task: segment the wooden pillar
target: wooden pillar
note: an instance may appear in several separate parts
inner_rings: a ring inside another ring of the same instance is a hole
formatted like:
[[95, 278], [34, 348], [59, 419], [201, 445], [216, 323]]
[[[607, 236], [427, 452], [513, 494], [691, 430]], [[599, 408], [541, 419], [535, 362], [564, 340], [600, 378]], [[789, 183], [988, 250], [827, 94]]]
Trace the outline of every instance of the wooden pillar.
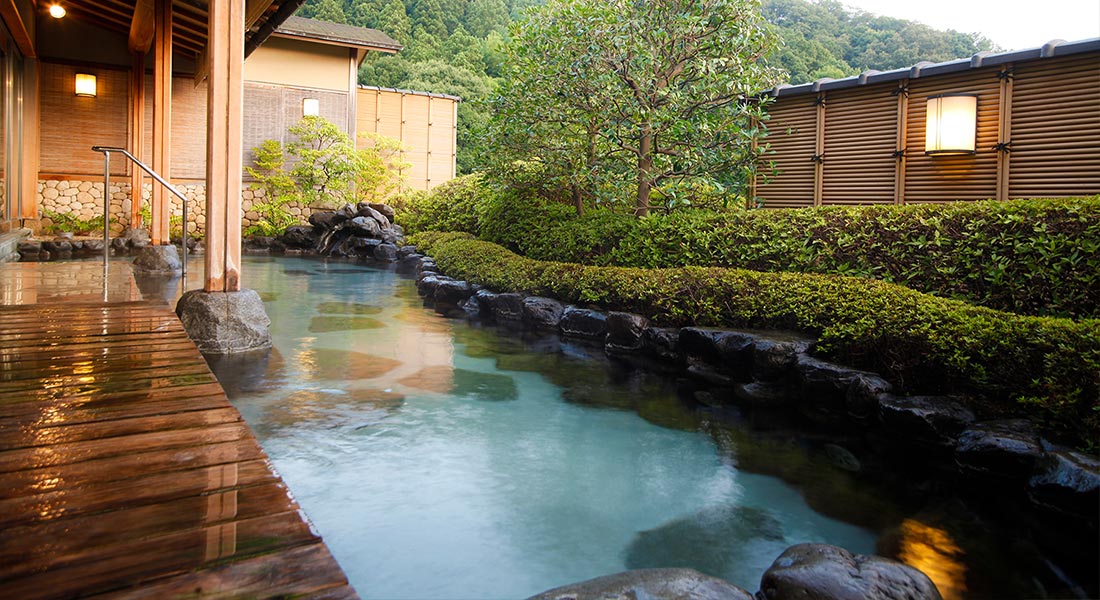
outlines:
[[425, 187], [426, 191], [432, 189], [432, 129], [433, 123], [432, 102], [433, 98], [430, 94], [428, 97], [426, 147]]
[[206, 244], [204, 289], [208, 292], [233, 292], [240, 291], [242, 150], [245, 0], [210, 0], [209, 9], [207, 58], [209, 74], [208, 83], [206, 229]]
[[996, 200], [1007, 200], [1009, 196], [1009, 176], [1012, 115], [1012, 104], [1014, 65], [1010, 63], [1005, 65], [998, 75], [1000, 80], [998, 122], [999, 130], [997, 147], [997, 177]]
[[[135, 156], [144, 161], [144, 143], [145, 87], [145, 56], [143, 52], [134, 52], [131, 75], [130, 130], [130, 138], [129, 149]], [[142, 204], [144, 172], [135, 165], [130, 164], [131, 201], [130, 220], [131, 227], [137, 228], [142, 226], [140, 213]]]
[[10, 174], [18, 183], [18, 189], [12, 189], [18, 196], [11, 205], [14, 213], [25, 219], [35, 219], [39, 217], [37, 198], [37, 186], [40, 162], [40, 138], [39, 115], [40, 97], [38, 59], [29, 57], [24, 60], [22, 75], [22, 161], [19, 175]]
[[[171, 155], [170, 150], [171, 130], [172, 76], [172, 37], [173, 25], [171, 0], [155, 0], [155, 32], [154, 37], [155, 57], [154, 80], [153, 151], [153, 170], [166, 180], [171, 182]], [[152, 244], [157, 245], [169, 243], [170, 193], [161, 185], [153, 185], [152, 190], [152, 219], [150, 236]]]
[[898, 105], [896, 123], [897, 127], [895, 156], [896, 162], [894, 193], [894, 203], [900, 205], [905, 204], [904, 191], [907, 160], [906, 156], [908, 135], [907, 136], [908, 116], [908, 91], [909, 79], [900, 81], [895, 91], [898, 99]]
[[821, 206], [823, 201], [823, 189], [825, 141], [826, 93], [820, 92], [815, 101], [816, 107], [816, 137], [815, 154], [812, 159], [815, 166], [813, 200], [813, 206]]

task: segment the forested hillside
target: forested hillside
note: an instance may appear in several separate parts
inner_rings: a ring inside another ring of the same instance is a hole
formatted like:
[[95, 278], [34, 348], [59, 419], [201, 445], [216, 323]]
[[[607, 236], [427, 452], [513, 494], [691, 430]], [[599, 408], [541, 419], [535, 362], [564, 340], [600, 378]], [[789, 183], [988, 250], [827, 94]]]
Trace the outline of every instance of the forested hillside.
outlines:
[[[480, 134], [488, 117], [485, 103], [502, 72], [503, 49], [511, 22], [521, 18], [525, 10], [544, 0], [308, 0], [298, 14], [306, 17], [379, 29], [406, 46], [399, 54], [369, 56], [359, 73], [360, 84], [431, 91], [461, 96], [465, 101], [459, 106], [459, 172], [475, 170], [483, 151]], [[764, 17], [775, 26], [782, 45], [767, 61], [786, 70], [792, 83], [802, 83], [822, 77], [845, 77], [869, 69], [887, 70], [911, 65], [922, 60], [941, 61], [968, 56], [978, 51], [995, 49], [990, 41], [974, 34], [935, 30], [919, 23], [854, 11], [833, 0], [763, 0]]]

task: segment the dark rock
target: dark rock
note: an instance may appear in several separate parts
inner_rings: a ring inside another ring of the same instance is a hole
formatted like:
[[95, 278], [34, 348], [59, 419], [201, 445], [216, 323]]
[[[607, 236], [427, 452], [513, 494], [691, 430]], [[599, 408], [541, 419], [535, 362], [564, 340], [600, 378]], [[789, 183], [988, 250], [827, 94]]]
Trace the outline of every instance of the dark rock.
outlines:
[[432, 272], [440, 272], [434, 260], [430, 257], [424, 257], [420, 262], [417, 268], [417, 273]]
[[58, 254], [72, 252], [72, 243], [67, 240], [51, 240], [47, 241], [43, 241], [41, 244], [42, 249], [46, 250], [52, 253]]
[[362, 237], [369, 237], [373, 238], [381, 235], [381, 228], [375, 220], [364, 216], [356, 216], [343, 225], [352, 231], [352, 235]]
[[713, 328], [695, 327], [685, 327], [680, 330], [679, 348], [685, 355], [696, 357], [710, 363], [721, 365], [740, 381], [749, 381], [756, 336], [748, 333]]
[[563, 312], [560, 324], [561, 332], [567, 336], [598, 340], [604, 339], [608, 330], [606, 313], [594, 310], [578, 308], [570, 305]]
[[251, 249], [270, 249], [275, 240], [275, 237], [265, 236], [250, 236], [244, 240], [245, 247]]
[[67, 232], [62, 232], [57, 234], [56, 238], [63, 240], [70, 241], [70, 242], [74, 240], [74, 233], [66, 231]]
[[123, 231], [122, 238], [125, 239], [128, 245], [133, 248], [140, 248], [148, 246], [151, 242], [151, 239], [148, 230], [144, 228], [127, 228]]
[[99, 254], [103, 252], [105, 246], [102, 239], [89, 239], [83, 241], [83, 251], [86, 253], [92, 253]]
[[347, 240], [346, 244], [350, 254], [362, 258], [372, 258], [375, 250], [382, 242], [376, 239], [365, 237], [357, 237], [353, 236]]
[[381, 203], [369, 203], [368, 206], [384, 216], [388, 219], [389, 223], [394, 223], [395, 212], [392, 206]]
[[612, 311], [607, 314], [607, 323], [608, 331], [605, 343], [606, 350], [613, 353], [633, 353], [641, 351], [644, 347], [644, 333], [650, 322], [643, 316], [631, 313]]
[[421, 260], [422, 256], [415, 253], [402, 256], [399, 248], [397, 267], [400, 272], [414, 273]]
[[[312, 249], [315, 245], [319, 237], [311, 227], [302, 225], [295, 225], [287, 228], [279, 238], [279, 241], [289, 248], [302, 249]], [[321, 213], [313, 213], [316, 215]]]
[[399, 247], [398, 252], [398, 258], [404, 258], [411, 255], [416, 254], [419, 256], [417, 247], [414, 245], [408, 245]]
[[404, 234], [404, 229], [400, 225], [394, 224], [391, 227], [393, 231], [399, 235], [403, 236]]
[[396, 247], [404, 243], [402, 238], [395, 232], [391, 230], [382, 230], [380, 236], [384, 243], [392, 244]]
[[346, 204], [335, 211], [333, 219], [335, 224], [338, 224], [351, 219], [358, 215], [358, 212], [356, 208], [350, 204]]
[[531, 296], [523, 299], [523, 321], [535, 329], [554, 330], [558, 328], [565, 306], [555, 299]]
[[798, 355], [807, 352], [813, 342], [807, 341], [800, 341], [778, 340], [762, 337], [757, 339], [753, 349], [752, 375], [754, 379], [762, 381], [772, 381], [786, 376], [794, 366]]
[[390, 229], [391, 221], [381, 213], [370, 206], [363, 203], [359, 203], [357, 212], [358, 216], [369, 218], [375, 222], [379, 227], [379, 231]]
[[395, 245], [388, 243], [383, 243], [375, 248], [373, 255], [376, 260], [390, 262], [396, 261], [397, 255], [397, 249]]
[[696, 378], [711, 384], [726, 387], [731, 387], [737, 383], [735, 379], [727, 373], [710, 364], [702, 362], [690, 362], [687, 371], [688, 375]]
[[110, 242], [111, 248], [119, 252], [124, 251], [128, 248], [128, 243], [126, 239], [119, 237], [111, 238]]
[[17, 251], [21, 254], [37, 254], [42, 251], [43, 246], [40, 241], [21, 241], [17, 243]]
[[150, 275], [178, 275], [182, 270], [182, 265], [177, 248], [173, 245], [162, 245], [160, 246], [148, 246], [139, 250], [133, 264], [135, 273]]
[[429, 274], [417, 280], [417, 287], [418, 293], [426, 298], [434, 299], [436, 289], [442, 281], [451, 279], [449, 278], [435, 274]]
[[753, 600], [752, 594], [723, 580], [708, 576], [691, 569], [659, 568], [633, 570], [597, 578], [552, 589], [532, 597], [528, 600], [663, 600]]
[[472, 295], [459, 306], [469, 319], [479, 319], [482, 315], [481, 303], [475, 295]]
[[670, 328], [648, 327], [643, 334], [644, 348], [646, 352], [661, 359], [672, 362], [678, 362], [683, 359], [679, 347], [679, 328]]
[[492, 299], [492, 314], [496, 320], [518, 322], [523, 319], [524, 296], [518, 293], [503, 293], [495, 295]]
[[824, 544], [799, 544], [789, 548], [780, 555], [763, 575], [758, 596], [765, 600], [940, 600], [942, 596], [928, 577], [917, 569], [892, 560], [876, 556], [855, 555], [842, 548]]
[[875, 376], [872, 374], [823, 361], [807, 355], [798, 355], [795, 365], [796, 379], [801, 389], [801, 397], [805, 399], [805, 408], [808, 416], [815, 419], [835, 420], [841, 417], [847, 417], [847, 402], [848, 390], [856, 379], [862, 376]]
[[1021, 479], [1029, 478], [1047, 456], [1032, 422], [1021, 419], [1010, 419], [977, 423], [960, 434], [955, 450], [955, 461], [965, 472], [1002, 478]]
[[457, 307], [462, 304], [465, 300], [471, 296], [473, 292], [468, 283], [464, 281], [446, 280], [440, 280], [434, 289], [433, 296], [436, 302], [437, 310], [441, 307]]
[[893, 388], [889, 382], [874, 374], [859, 374], [852, 380], [846, 393], [845, 405], [848, 416], [859, 422], [866, 423], [874, 420], [879, 413], [878, 404], [878, 399], [880, 395], [891, 392]]
[[744, 404], [755, 407], [764, 408], [777, 408], [787, 406], [792, 402], [789, 386], [782, 382], [769, 381], [755, 382], [738, 384], [733, 387], [735, 398]]
[[895, 445], [912, 446], [953, 447], [959, 433], [973, 422], [975, 418], [973, 412], [960, 403], [949, 398], [925, 396], [902, 397], [884, 393], [878, 399], [879, 419], [890, 443]]
[[177, 304], [176, 311], [188, 335], [203, 353], [226, 354], [269, 348], [272, 344], [268, 328], [270, 321], [259, 296], [254, 290], [244, 289], [237, 292], [209, 292], [194, 290], [184, 293]]
[[[477, 317], [484, 319], [489, 319], [493, 318], [493, 310], [494, 304], [497, 294], [485, 289], [478, 289], [470, 300], [477, 304]], [[467, 310], [468, 314], [471, 312]]]
[[317, 230], [321, 232], [327, 231], [335, 228], [337, 224], [337, 217], [335, 212], [327, 211], [313, 212], [308, 219], [309, 224], [313, 226]]
[[1100, 504], [1100, 461], [1095, 457], [1070, 449], [1044, 443], [1044, 447], [1049, 457], [1040, 472], [1028, 481], [1028, 495], [1035, 504], [1062, 514], [1080, 522], [1090, 522], [1095, 530], [1098, 516], [1097, 509]]

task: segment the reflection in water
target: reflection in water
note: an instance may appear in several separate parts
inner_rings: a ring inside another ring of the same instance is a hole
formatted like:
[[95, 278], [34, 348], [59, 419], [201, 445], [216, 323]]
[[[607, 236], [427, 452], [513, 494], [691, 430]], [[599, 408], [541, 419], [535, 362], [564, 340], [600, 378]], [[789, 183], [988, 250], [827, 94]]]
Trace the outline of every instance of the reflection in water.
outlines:
[[296, 353], [301, 377], [311, 380], [332, 380], [351, 381], [377, 378], [393, 370], [401, 365], [400, 361], [385, 357], [353, 351], [324, 348], [314, 348]]
[[946, 531], [925, 524], [913, 519], [905, 519], [900, 528], [898, 560], [921, 570], [935, 583], [944, 600], [961, 600], [966, 597], [967, 586], [966, 581], [967, 568], [963, 561], [965, 554]]
[[384, 309], [382, 307], [365, 304], [349, 302], [323, 302], [318, 305], [317, 309], [320, 314], [344, 314], [367, 315], [376, 315], [382, 313]]
[[456, 397], [468, 397], [492, 401], [515, 400], [519, 396], [514, 379], [508, 375], [487, 373], [438, 365], [423, 369], [398, 381], [402, 385], [439, 394], [449, 394]]
[[289, 394], [266, 412], [263, 424], [264, 430], [271, 431], [276, 429], [312, 425], [334, 428], [352, 424], [361, 428], [381, 421], [404, 403], [404, 395], [377, 389], [361, 389], [339, 390], [322, 390], [302, 390]]
[[321, 333], [352, 330], [379, 329], [384, 328], [385, 324], [378, 320], [367, 317], [335, 316], [316, 316], [311, 319], [309, 327], [309, 331], [313, 333]]

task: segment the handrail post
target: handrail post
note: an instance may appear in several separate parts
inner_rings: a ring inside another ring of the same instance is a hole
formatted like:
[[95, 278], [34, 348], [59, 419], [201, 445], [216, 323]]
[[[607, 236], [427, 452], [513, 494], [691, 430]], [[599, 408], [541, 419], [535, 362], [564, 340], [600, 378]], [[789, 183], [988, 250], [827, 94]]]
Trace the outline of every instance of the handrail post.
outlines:
[[108, 269], [110, 248], [109, 231], [110, 217], [109, 219], [110, 201], [110, 177], [109, 173], [110, 165], [110, 151], [104, 151], [104, 180], [103, 201], [104, 205], [103, 212], [103, 239], [104, 243], [103, 272], [104, 279], [103, 298], [104, 303], [108, 301]]

